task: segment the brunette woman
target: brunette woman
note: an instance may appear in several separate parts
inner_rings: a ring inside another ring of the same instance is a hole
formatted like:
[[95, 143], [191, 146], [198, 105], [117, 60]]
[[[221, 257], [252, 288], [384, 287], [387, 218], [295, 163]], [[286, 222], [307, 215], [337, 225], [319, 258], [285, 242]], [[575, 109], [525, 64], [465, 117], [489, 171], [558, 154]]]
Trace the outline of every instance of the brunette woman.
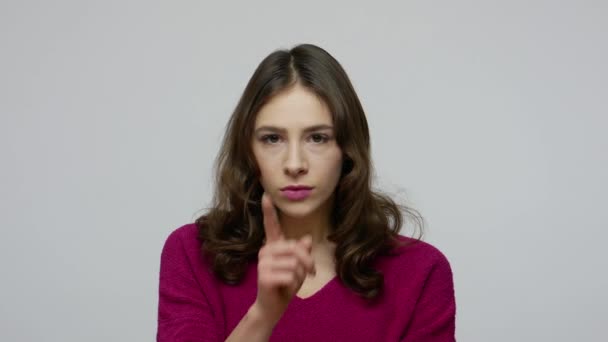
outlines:
[[182, 226], [171, 233], [165, 243], [161, 257], [157, 341], [176, 341], [454, 341], [456, 309], [452, 274], [449, 262], [438, 249], [420, 239], [401, 235], [404, 213], [413, 218], [422, 232], [422, 219], [415, 210], [398, 204], [388, 196], [372, 189], [372, 171], [369, 130], [363, 108], [347, 75], [341, 66], [328, 52], [314, 45], [304, 44], [288, 50], [275, 51], [265, 58], [254, 72], [228, 123], [222, 146], [216, 161], [216, 186], [212, 207], [193, 223]]

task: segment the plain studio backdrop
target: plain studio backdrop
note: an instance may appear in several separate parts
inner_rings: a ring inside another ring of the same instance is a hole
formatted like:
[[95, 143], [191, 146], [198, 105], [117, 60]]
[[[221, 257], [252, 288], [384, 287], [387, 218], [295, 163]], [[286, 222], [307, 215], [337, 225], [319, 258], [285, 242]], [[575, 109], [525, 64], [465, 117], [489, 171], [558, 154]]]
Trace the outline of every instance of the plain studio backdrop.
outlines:
[[426, 220], [425, 240], [437, 246], [450, 260], [454, 275], [457, 304], [457, 337], [459, 341], [605, 341], [608, 321], [607, 229], [608, 157], [608, 4], [604, 1], [411, 1], [377, 2], [283, 1], [259, 2], [147, 1], [2, 1], [0, 5], [0, 209], [0, 341], [153, 341], [156, 331], [159, 262], [162, 245], [171, 231], [194, 220], [211, 201], [213, 163], [227, 120], [255, 67], [271, 51], [307, 42], [326, 48], [346, 69], [363, 104], [370, 125], [377, 186], [419, 210]]

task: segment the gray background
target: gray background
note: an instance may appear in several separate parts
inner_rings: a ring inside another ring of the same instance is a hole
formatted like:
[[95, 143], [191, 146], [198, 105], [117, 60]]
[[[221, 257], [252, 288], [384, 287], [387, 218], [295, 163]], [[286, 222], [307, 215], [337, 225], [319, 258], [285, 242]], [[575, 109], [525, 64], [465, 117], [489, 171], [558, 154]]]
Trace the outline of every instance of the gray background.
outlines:
[[333, 54], [348, 72], [368, 114], [379, 186], [419, 209], [427, 221], [426, 240], [441, 249], [452, 263], [457, 297], [457, 337], [461, 341], [605, 341], [608, 308], [606, 260], [608, 169], [607, 1], [453, 1], [345, 2], [299, 1], [205, 3], [201, 1], [2, 1], [0, 7], [0, 211], [0, 341], [149, 341], [155, 339], [159, 260], [163, 241], [173, 229], [193, 221], [210, 200], [212, 163], [226, 122], [255, 66], [271, 51], [304, 42], [319, 44]]

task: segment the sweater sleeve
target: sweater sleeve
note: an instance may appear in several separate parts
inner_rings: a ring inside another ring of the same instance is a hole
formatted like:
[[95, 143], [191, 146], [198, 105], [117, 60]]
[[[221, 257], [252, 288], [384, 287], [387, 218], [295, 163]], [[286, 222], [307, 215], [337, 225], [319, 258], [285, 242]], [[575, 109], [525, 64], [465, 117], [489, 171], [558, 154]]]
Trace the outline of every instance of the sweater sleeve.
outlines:
[[205, 294], [195, 277], [192, 265], [189, 259], [178, 231], [174, 231], [167, 239], [162, 250], [160, 264], [157, 342], [164, 342], [221, 341], [219, 329]]
[[456, 307], [453, 282], [453, 277], [450, 265], [447, 259], [443, 254], [439, 253], [436, 261], [428, 274], [420, 296], [416, 304], [412, 320], [402, 341], [403, 342], [455, 342], [455, 321]]

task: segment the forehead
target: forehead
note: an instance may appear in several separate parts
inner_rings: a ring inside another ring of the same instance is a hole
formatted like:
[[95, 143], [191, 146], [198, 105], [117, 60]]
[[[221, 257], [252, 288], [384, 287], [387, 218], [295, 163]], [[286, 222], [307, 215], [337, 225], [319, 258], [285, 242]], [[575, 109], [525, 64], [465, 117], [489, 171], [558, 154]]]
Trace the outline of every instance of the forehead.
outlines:
[[261, 108], [256, 117], [255, 124], [256, 128], [260, 126], [269, 125], [288, 128], [295, 128], [304, 127], [321, 124], [332, 125], [332, 119], [330, 111], [327, 105], [313, 92], [299, 85], [295, 86], [277, 94]]

